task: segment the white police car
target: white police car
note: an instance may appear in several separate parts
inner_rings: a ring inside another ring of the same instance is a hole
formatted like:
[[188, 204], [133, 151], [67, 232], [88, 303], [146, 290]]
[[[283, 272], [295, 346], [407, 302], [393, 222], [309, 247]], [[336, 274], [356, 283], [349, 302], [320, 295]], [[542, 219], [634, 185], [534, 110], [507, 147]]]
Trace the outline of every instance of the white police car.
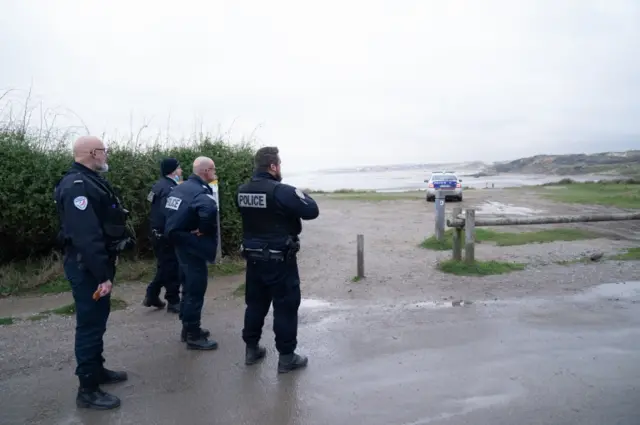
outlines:
[[435, 201], [436, 191], [441, 190], [446, 199], [455, 199], [459, 201], [463, 200], [462, 180], [458, 178], [454, 172], [448, 171], [442, 171], [438, 172], [433, 172], [430, 178], [424, 182], [428, 183], [426, 195], [426, 202]]

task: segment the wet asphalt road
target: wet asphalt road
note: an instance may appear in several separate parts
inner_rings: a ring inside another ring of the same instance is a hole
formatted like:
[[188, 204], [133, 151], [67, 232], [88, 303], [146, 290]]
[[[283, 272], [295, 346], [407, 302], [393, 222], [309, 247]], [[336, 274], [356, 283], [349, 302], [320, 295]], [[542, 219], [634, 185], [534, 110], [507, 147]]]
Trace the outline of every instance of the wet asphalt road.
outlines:
[[108, 412], [76, 410], [74, 400], [76, 386], [72, 366], [58, 370], [41, 370], [37, 375], [15, 376], [0, 383], [1, 424], [92, 424], [171, 425], [252, 424], [275, 425], [293, 424], [440, 425], [484, 424], [491, 425], [635, 425], [640, 424], [640, 281], [623, 284], [604, 285], [577, 295], [545, 299], [508, 300], [457, 306], [445, 302], [400, 305], [328, 304], [308, 299], [301, 311], [300, 349], [310, 354], [310, 366], [304, 371], [278, 376], [269, 319], [264, 340], [270, 350], [265, 363], [247, 368], [242, 362], [243, 347], [232, 323], [241, 319], [241, 311], [220, 312], [217, 316], [226, 318], [209, 326], [221, 343], [218, 352], [188, 352], [171, 334], [151, 350], [107, 350], [108, 365], [125, 365], [131, 376], [127, 383], [109, 387], [124, 402], [119, 410]]

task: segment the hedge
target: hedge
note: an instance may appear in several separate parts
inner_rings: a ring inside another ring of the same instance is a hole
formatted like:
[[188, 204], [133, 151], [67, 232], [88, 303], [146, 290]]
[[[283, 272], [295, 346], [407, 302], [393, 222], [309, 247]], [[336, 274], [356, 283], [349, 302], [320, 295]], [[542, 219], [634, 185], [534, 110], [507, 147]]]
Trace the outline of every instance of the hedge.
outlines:
[[[11, 130], [0, 130], [0, 234], [0, 264], [49, 254], [56, 249], [55, 240], [59, 227], [53, 196], [54, 186], [73, 161], [68, 143], [44, 143], [36, 137], [25, 137], [23, 132]], [[238, 185], [247, 180], [252, 173], [254, 149], [250, 144], [231, 145], [220, 140], [204, 139], [181, 146], [165, 148], [157, 145], [146, 149], [109, 144], [109, 171], [105, 175], [117, 191], [124, 205], [131, 213], [131, 222], [136, 233], [137, 243], [132, 255], [145, 256], [151, 252], [148, 224], [149, 204], [146, 198], [151, 186], [160, 176], [159, 164], [161, 159], [168, 156], [177, 158], [181, 163], [184, 178], [190, 175], [193, 161], [199, 155], [209, 156], [215, 161], [219, 180], [222, 249], [223, 255], [234, 255], [239, 248], [241, 237], [241, 220], [233, 202], [234, 193]]]

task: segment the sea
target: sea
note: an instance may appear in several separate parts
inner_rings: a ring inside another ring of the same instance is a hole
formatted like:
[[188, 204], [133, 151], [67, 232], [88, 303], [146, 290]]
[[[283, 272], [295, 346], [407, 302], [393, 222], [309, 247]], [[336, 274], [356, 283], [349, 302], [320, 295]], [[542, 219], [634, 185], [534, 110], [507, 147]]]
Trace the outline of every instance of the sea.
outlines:
[[400, 192], [422, 190], [426, 190], [426, 181], [433, 171], [445, 171], [454, 172], [462, 182], [463, 187], [480, 188], [501, 188], [527, 186], [555, 182], [566, 177], [581, 182], [613, 179], [617, 176], [592, 174], [584, 175], [570, 175], [516, 174], [511, 173], [492, 176], [473, 177], [473, 175], [482, 172], [483, 168], [468, 164], [403, 164], [395, 165], [345, 168], [283, 174], [283, 183], [287, 183], [302, 189], [307, 189], [317, 191], [334, 191], [343, 189], [376, 191], [381, 192]]

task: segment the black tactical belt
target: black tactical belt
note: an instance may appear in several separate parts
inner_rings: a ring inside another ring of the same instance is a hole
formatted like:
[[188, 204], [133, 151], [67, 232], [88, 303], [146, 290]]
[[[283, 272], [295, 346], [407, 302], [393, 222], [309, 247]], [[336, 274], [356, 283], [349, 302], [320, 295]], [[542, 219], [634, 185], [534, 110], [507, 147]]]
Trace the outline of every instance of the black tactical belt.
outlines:
[[284, 261], [286, 258], [285, 252], [273, 250], [263, 249], [251, 249], [243, 248], [243, 254], [246, 259], [256, 261]]

